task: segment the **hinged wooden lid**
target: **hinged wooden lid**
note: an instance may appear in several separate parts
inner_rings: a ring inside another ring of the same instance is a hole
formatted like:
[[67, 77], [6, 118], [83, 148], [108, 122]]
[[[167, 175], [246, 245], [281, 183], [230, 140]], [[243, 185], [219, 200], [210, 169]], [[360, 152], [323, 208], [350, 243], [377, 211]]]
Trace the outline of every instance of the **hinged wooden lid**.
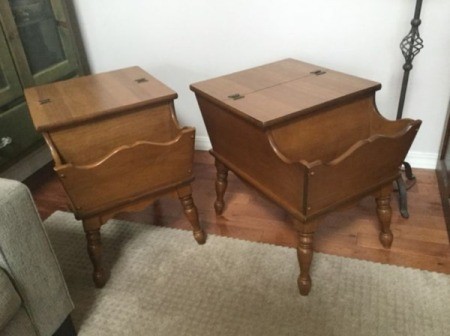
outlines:
[[34, 124], [38, 131], [46, 131], [78, 123], [107, 115], [134, 108], [175, 99], [178, 94], [137, 66], [124, 69], [71, 79], [50, 84], [25, 89], [25, 95]]
[[287, 59], [227, 75], [193, 84], [189, 87], [197, 94], [203, 96], [229, 109], [233, 112], [261, 127], [267, 127], [289, 119], [300, 114], [310, 113], [319, 109], [352, 99], [358, 96], [372, 93], [381, 88], [381, 84], [292, 59]]

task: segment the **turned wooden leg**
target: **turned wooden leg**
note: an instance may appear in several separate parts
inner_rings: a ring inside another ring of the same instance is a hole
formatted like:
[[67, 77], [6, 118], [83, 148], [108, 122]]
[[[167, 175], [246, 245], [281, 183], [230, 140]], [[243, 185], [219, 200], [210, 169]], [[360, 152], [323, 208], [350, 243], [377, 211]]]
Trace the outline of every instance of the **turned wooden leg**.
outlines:
[[216, 158], [215, 163], [217, 174], [217, 178], [215, 184], [216, 194], [217, 198], [214, 204], [215, 211], [217, 215], [221, 215], [223, 212], [225, 204], [224, 201], [224, 196], [227, 186], [228, 168], [224, 165], [218, 160]]
[[383, 187], [376, 196], [377, 212], [378, 217], [380, 224], [381, 231], [380, 232], [379, 239], [382, 244], [385, 248], [390, 248], [392, 244], [393, 240], [393, 236], [392, 232], [390, 228], [392, 214], [392, 210], [390, 205], [391, 193], [391, 187]]
[[177, 190], [178, 196], [183, 207], [185, 214], [191, 225], [193, 229], [193, 234], [196, 241], [200, 244], [204, 244], [206, 240], [206, 236], [199, 224], [198, 213], [197, 209], [194, 203], [192, 196], [192, 191], [190, 185], [184, 187]]
[[108, 278], [107, 274], [105, 270], [102, 265], [102, 247], [100, 231], [101, 224], [102, 224], [99, 218], [94, 218], [90, 219], [83, 220], [83, 224], [87, 242], [87, 250], [94, 269], [93, 272], [93, 280], [96, 287], [100, 288], [104, 286]]
[[298, 232], [298, 236], [299, 240], [298, 243], [297, 252], [298, 260], [300, 268], [300, 274], [298, 278], [298, 287], [300, 295], [304, 296], [308, 295], [311, 289], [312, 283], [310, 275], [310, 269], [312, 261], [313, 253], [313, 234], [314, 234], [312, 226], [302, 223], [298, 220], [294, 219], [295, 226]]

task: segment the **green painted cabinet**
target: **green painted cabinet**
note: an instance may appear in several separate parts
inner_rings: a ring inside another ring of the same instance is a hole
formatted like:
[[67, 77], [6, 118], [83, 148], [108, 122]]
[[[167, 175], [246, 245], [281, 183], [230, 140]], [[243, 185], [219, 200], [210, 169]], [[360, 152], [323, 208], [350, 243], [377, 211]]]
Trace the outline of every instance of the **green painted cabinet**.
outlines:
[[89, 70], [80, 37], [72, 2], [64, 0], [0, 0], [0, 171], [10, 166], [41, 145], [43, 141], [40, 135], [34, 130], [23, 95], [23, 88], [52, 82], [86, 74]]

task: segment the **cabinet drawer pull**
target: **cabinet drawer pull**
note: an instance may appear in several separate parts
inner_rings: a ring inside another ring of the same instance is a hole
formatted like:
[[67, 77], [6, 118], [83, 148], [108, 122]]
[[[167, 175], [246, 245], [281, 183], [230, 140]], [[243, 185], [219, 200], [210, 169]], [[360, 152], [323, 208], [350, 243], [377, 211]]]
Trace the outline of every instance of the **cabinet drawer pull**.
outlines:
[[5, 147], [11, 143], [12, 143], [12, 138], [10, 137], [2, 137], [0, 140], [0, 149], [4, 148]]

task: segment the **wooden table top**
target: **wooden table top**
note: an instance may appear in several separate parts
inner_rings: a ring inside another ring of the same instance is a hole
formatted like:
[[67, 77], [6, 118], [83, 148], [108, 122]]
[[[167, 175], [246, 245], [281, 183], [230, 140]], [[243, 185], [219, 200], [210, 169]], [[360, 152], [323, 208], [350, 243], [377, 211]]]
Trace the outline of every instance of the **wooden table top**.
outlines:
[[280, 61], [238, 72], [193, 84], [189, 87], [197, 94], [206, 97], [225, 107], [231, 111], [261, 127], [271, 126], [299, 115], [312, 112], [322, 108], [340, 103], [360, 95], [370, 94], [381, 88], [381, 84], [293, 59], [286, 59]]
[[37, 131], [45, 131], [71, 125], [121, 111], [146, 105], [175, 99], [178, 94], [140, 68], [136, 66], [119, 70], [81, 77], [25, 89], [25, 94], [32, 118]]

